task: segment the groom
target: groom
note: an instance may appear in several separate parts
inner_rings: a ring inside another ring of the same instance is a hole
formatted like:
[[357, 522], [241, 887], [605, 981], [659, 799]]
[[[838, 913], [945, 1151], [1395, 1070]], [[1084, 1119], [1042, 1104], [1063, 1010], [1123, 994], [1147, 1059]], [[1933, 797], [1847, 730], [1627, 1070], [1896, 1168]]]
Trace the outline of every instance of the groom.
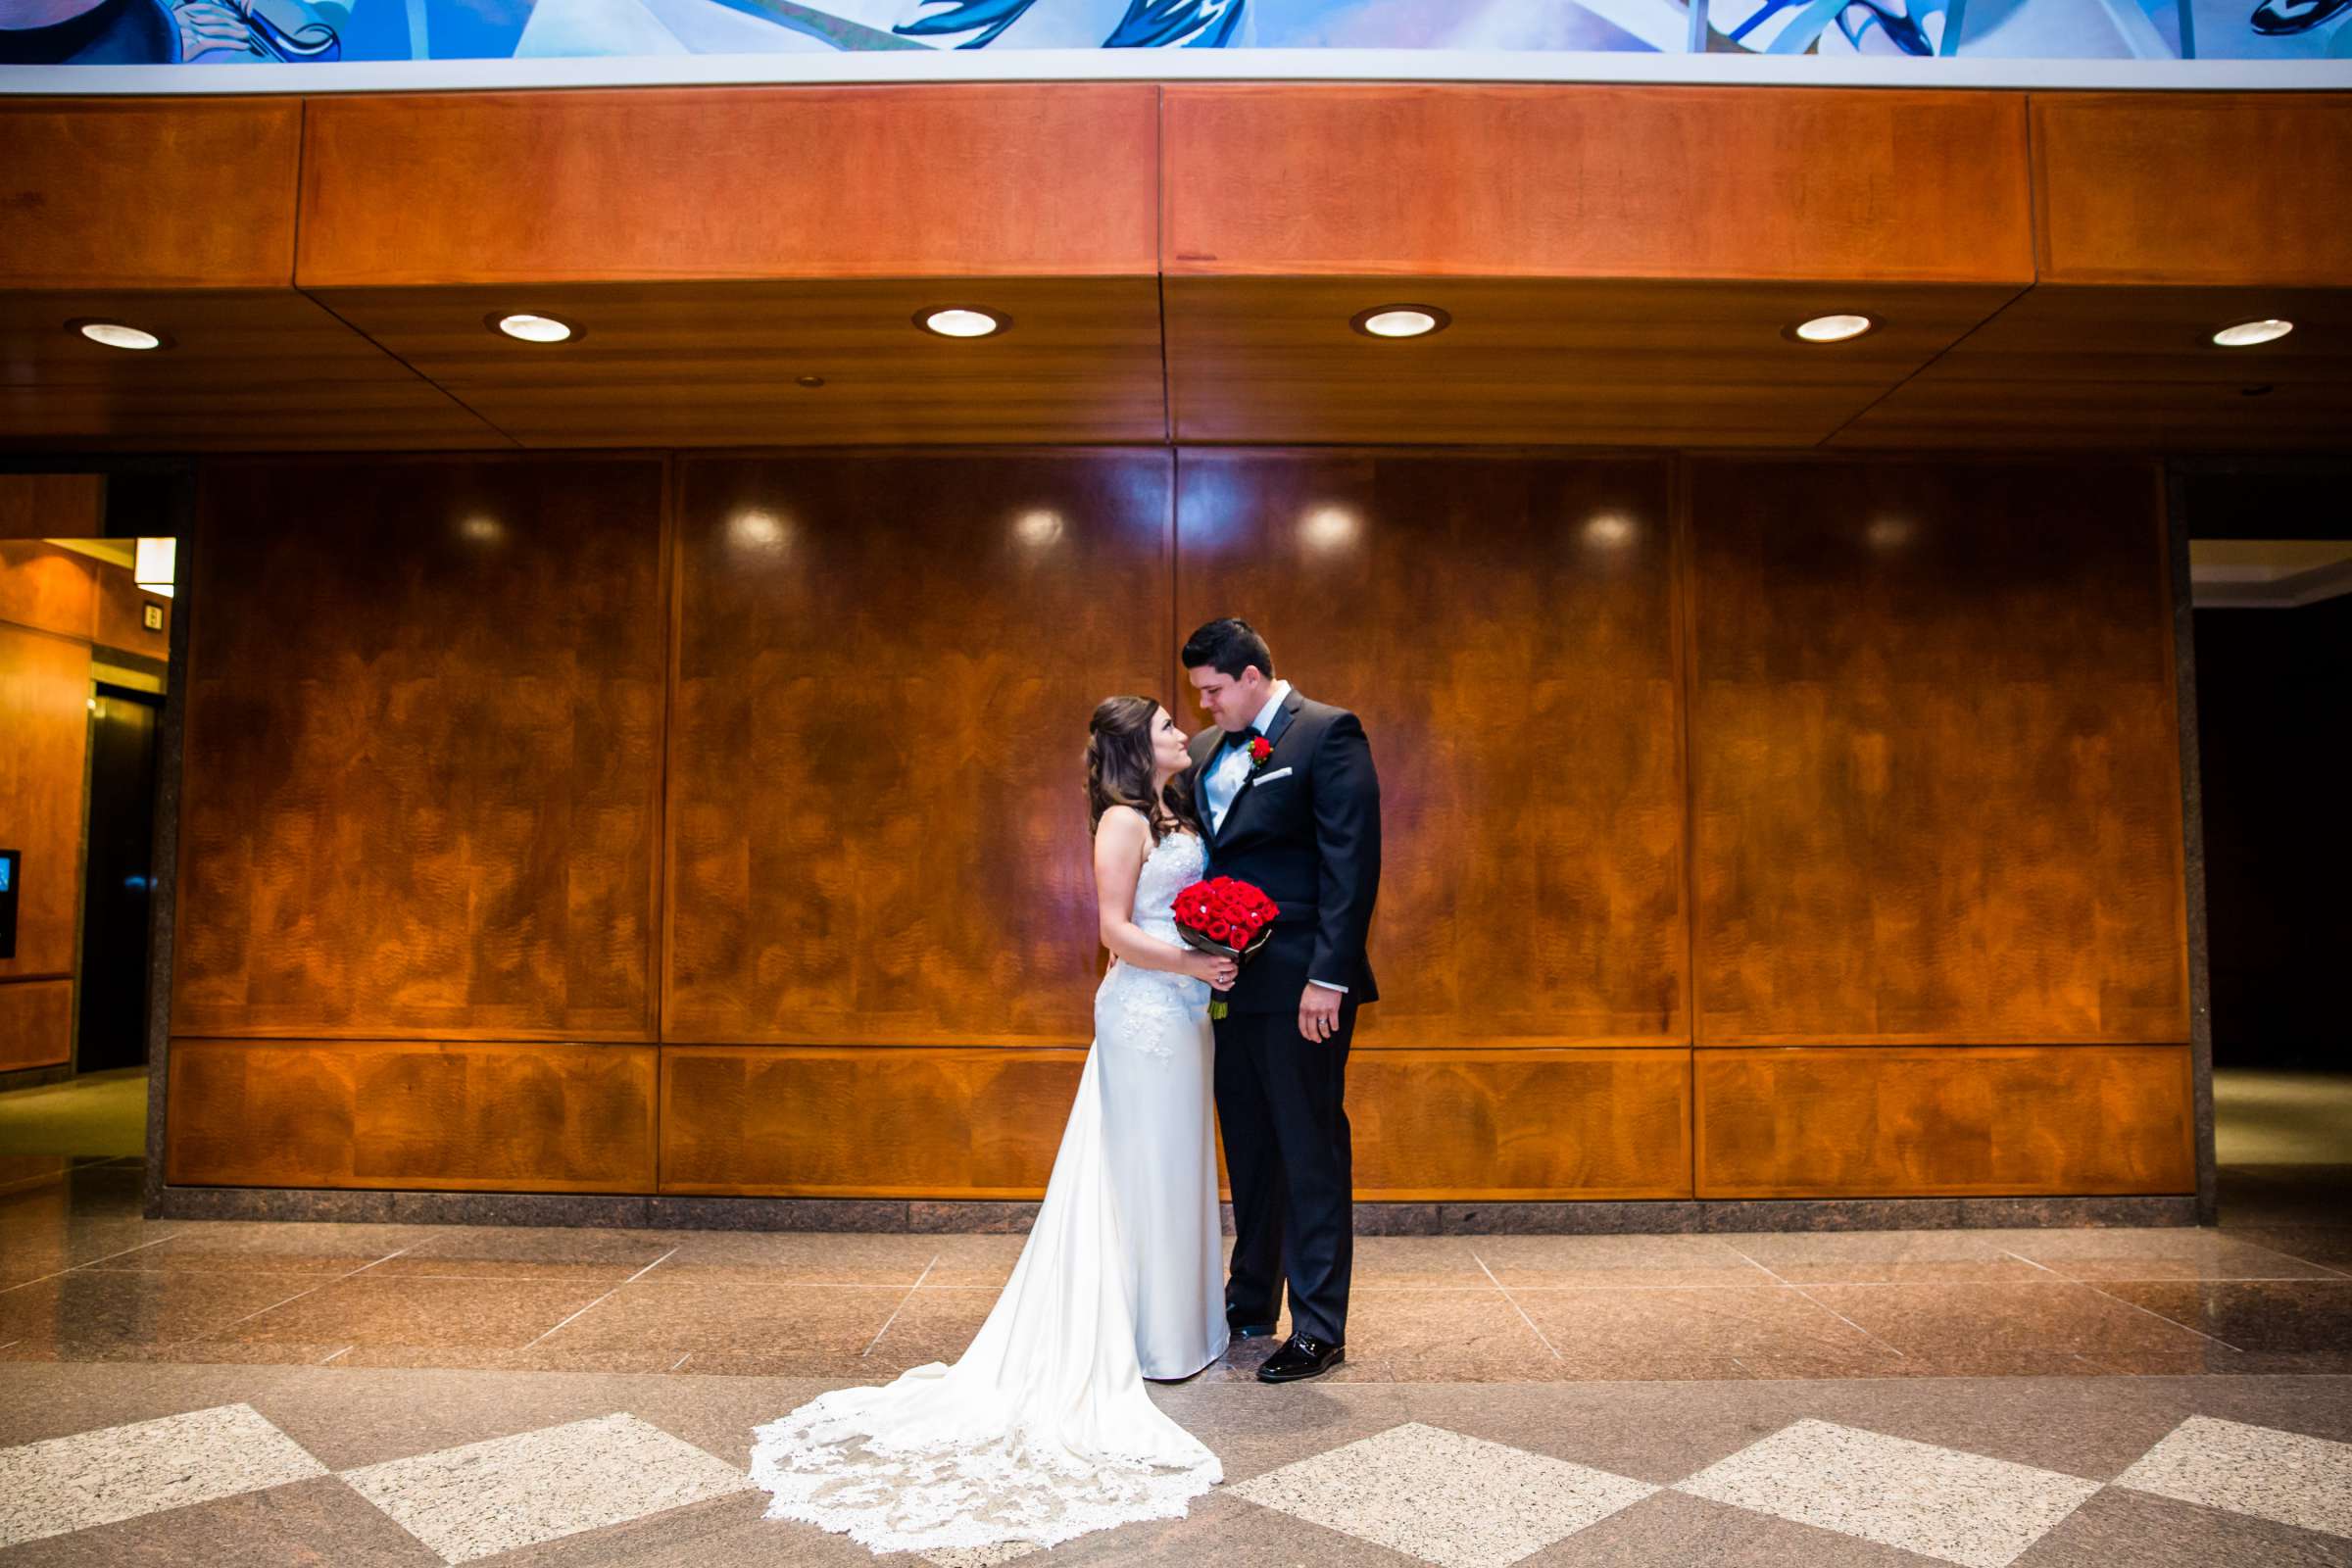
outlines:
[[1187, 782], [1208, 837], [1210, 871], [1255, 885], [1281, 907], [1270, 938], [1225, 995], [1229, 1014], [1215, 1022], [1214, 1095], [1234, 1200], [1236, 1235], [1226, 1295], [1227, 1321], [1236, 1338], [1269, 1336], [1277, 1326], [1287, 1278], [1293, 1335], [1259, 1369], [1260, 1381], [1279, 1383], [1318, 1376], [1342, 1361], [1352, 1250], [1350, 1132], [1343, 1104], [1345, 1069], [1356, 1009], [1378, 998], [1364, 950], [1381, 869], [1379, 788], [1365, 733], [1354, 713], [1306, 699], [1276, 678], [1267, 642], [1242, 619], [1208, 621], [1188, 639], [1180, 658], [1214, 727], [1193, 738]]

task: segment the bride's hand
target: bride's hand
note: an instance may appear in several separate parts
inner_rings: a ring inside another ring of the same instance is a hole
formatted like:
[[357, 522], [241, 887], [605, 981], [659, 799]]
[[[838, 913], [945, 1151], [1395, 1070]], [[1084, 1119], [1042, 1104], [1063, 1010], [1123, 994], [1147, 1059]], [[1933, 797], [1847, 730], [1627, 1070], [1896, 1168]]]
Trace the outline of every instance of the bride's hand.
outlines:
[[1230, 988], [1238, 974], [1238, 961], [1228, 956], [1192, 949], [1187, 955], [1185, 972], [1194, 978], [1204, 981], [1214, 989], [1222, 991]]

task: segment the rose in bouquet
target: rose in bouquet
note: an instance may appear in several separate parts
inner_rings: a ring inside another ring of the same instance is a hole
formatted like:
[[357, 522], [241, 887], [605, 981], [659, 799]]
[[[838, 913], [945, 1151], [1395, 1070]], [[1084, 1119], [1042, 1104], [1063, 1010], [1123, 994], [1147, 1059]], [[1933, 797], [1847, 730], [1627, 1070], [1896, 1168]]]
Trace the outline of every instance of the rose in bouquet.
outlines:
[[[1279, 907], [1257, 887], [1223, 875], [1187, 886], [1173, 901], [1173, 914], [1181, 937], [1191, 946], [1245, 962], [1270, 939]], [[1226, 1016], [1227, 1006], [1222, 999], [1212, 1002], [1208, 1012], [1213, 1019]]]

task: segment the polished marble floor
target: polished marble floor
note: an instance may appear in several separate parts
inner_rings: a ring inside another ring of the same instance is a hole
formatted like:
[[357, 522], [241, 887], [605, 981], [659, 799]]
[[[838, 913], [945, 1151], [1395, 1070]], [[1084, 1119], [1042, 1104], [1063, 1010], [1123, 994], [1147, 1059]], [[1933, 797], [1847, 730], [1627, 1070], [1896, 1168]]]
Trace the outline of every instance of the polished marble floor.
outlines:
[[[1277, 1390], [1252, 1379], [1262, 1343], [1154, 1396], [1221, 1455], [1228, 1479], [1183, 1521], [1126, 1527], [1033, 1555], [1038, 1562], [1432, 1563], [1456, 1568], [1591, 1563], [2329, 1563], [2352, 1565], [2352, 1206], [2341, 1167], [2256, 1165], [2227, 1170], [2220, 1228], [1360, 1238], [1348, 1362], [1327, 1380]], [[144, 1220], [138, 1159], [87, 1159], [57, 1181], [0, 1194], [0, 1563], [848, 1563], [871, 1558], [838, 1537], [760, 1517], [764, 1495], [745, 1476], [751, 1429], [832, 1383], [877, 1380], [960, 1351], [1017, 1254], [1020, 1238]]]

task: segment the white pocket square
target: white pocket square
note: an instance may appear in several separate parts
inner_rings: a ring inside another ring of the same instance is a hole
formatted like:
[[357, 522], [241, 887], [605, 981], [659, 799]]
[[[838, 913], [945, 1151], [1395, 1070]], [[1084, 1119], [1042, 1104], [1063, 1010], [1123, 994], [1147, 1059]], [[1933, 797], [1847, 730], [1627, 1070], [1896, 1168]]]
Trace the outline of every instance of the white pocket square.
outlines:
[[1291, 775], [1294, 770], [1290, 765], [1270, 772], [1254, 775], [1250, 781], [1254, 785], [1266, 784]]

